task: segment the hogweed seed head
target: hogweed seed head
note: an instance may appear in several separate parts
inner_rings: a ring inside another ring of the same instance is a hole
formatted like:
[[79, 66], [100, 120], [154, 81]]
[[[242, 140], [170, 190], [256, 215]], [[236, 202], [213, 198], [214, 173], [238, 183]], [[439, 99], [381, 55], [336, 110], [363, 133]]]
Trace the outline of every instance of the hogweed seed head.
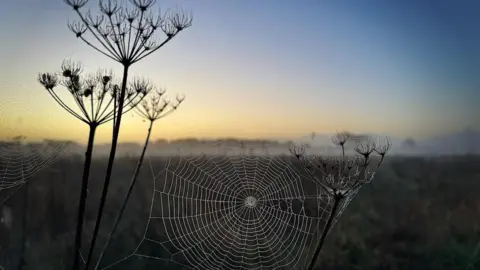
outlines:
[[137, 8], [141, 11], [145, 11], [149, 8], [153, 6], [155, 4], [155, 0], [130, 0], [131, 3]]
[[[304, 153], [304, 147], [290, 146], [289, 150], [302, 164], [312, 179], [331, 195], [345, 197], [355, 194], [363, 185], [370, 182], [374, 178], [375, 172], [382, 162], [383, 158], [390, 148], [391, 144], [388, 138], [382, 142], [374, 142], [370, 136], [357, 136], [345, 131], [346, 132], [337, 132], [332, 138], [333, 145], [342, 146], [342, 155], [328, 156], [316, 155], [308, 155]], [[356, 143], [354, 148], [356, 155], [345, 155], [344, 146], [351, 138]], [[380, 161], [376, 164], [370, 159], [370, 155], [374, 152], [381, 156]]]
[[130, 24], [128, 25], [132, 25], [135, 20], [139, 17], [140, 11], [139, 13], [138, 9], [132, 8], [125, 8], [124, 11], [124, 16], [127, 21]]
[[141, 106], [136, 107], [136, 110], [139, 115], [146, 120], [153, 122], [170, 114], [177, 109], [180, 105], [185, 100], [184, 96], [177, 95], [176, 100], [178, 101], [174, 104], [173, 104], [165, 98], [163, 98], [166, 91], [164, 88], [155, 88], [155, 90], [151, 91], [148, 95], [146, 99], [141, 102]]
[[115, 14], [121, 10], [121, 8], [115, 0], [99, 0], [99, 3], [100, 11], [108, 17], [110, 18]]
[[84, 22], [73, 21], [75, 22], [70, 22], [67, 24], [69, 29], [75, 34], [77, 38], [83, 37], [81, 36], [87, 31], [87, 27]]
[[153, 29], [151, 30], [155, 30], [163, 25], [165, 22], [166, 21], [164, 16], [162, 16], [161, 10], [159, 10], [157, 15], [156, 16], [152, 13], [148, 14], [145, 18], [146, 23]]
[[93, 90], [94, 89], [88, 88], [86, 88], [83, 92], [84, 97], [88, 97], [92, 94]]
[[135, 92], [143, 94], [143, 95], [147, 95], [152, 89], [153, 91], [153, 85], [147, 80], [143, 78], [135, 78], [133, 82], [131, 86], [131, 87]]
[[67, 69], [63, 71], [62, 74], [64, 77], [71, 77], [72, 75], [72, 71], [68, 69]]
[[[118, 0], [99, 0], [99, 14], [94, 17], [90, 11], [84, 13], [80, 12], [79, 8], [84, 6], [88, 0], [63, 0], [75, 10], [80, 19], [78, 22], [70, 23], [68, 25], [71, 31], [79, 38], [92, 48], [127, 67], [151, 54], [162, 47], [181, 31], [192, 25], [192, 16], [182, 11], [153, 15], [150, 10], [156, 2], [155, 0], [130, 0], [129, 4], [125, 3], [119, 4]], [[167, 36], [162, 38], [157, 37], [156, 32], [163, 32]], [[90, 38], [86, 37], [86, 32], [90, 32]]]
[[305, 146], [303, 145], [297, 145], [292, 143], [289, 147], [289, 149], [290, 153], [296, 157], [298, 159], [300, 159], [305, 153]]
[[111, 80], [111, 76], [103, 76], [102, 78], [102, 82], [105, 86], [106, 83], [107, 85], [110, 80]]
[[192, 24], [192, 18], [191, 14], [188, 15], [184, 12], [178, 12], [172, 14], [169, 17], [170, 22], [177, 31], [178, 32], [179, 32], [186, 28], [191, 26]]
[[173, 104], [172, 107], [173, 109], [177, 109], [177, 108], [180, 104], [184, 102], [185, 98], [185, 95], [181, 94], [177, 94], [176, 97], [177, 102], [174, 106]]
[[341, 131], [343, 132], [338, 132], [333, 135], [332, 138], [332, 142], [336, 145], [341, 146], [345, 145], [345, 144], [350, 138], [350, 133], [346, 131]]
[[355, 152], [356, 152], [361, 155], [365, 158], [365, 161], [367, 161], [370, 155], [375, 149], [375, 142], [370, 138], [368, 138], [362, 141], [357, 141], [354, 148]]
[[391, 141], [389, 137], [385, 137], [384, 141], [379, 139], [375, 146], [374, 150], [378, 155], [383, 156], [390, 150], [392, 145]]
[[[90, 125], [100, 125], [114, 119], [115, 112], [119, 103], [115, 104], [114, 100], [120, 101], [120, 89], [118, 85], [113, 83], [113, 75], [111, 71], [100, 70], [95, 73], [84, 76], [80, 74], [82, 70], [80, 63], [68, 60], [62, 62], [60, 75], [62, 79], [60, 82], [56, 75], [48, 73], [42, 73], [38, 75], [38, 81], [47, 89], [49, 93], [60, 106], [76, 118]], [[130, 88], [129, 89], [123, 101], [122, 109], [136, 104], [144, 98], [144, 94], [150, 90], [146, 80], [142, 80], [141, 83], [137, 81], [137, 87], [142, 89], [138, 92]], [[76, 109], [67, 105], [60, 96], [52, 90], [59, 82], [67, 89], [78, 108]], [[131, 109], [125, 109], [122, 114], [127, 112]], [[112, 95], [107, 95], [108, 91]]]
[[94, 17], [91, 13], [89, 10], [85, 18], [86, 23], [91, 26], [95, 28], [96, 29], [102, 24], [104, 20], [104, 16], [101, 14], [98, 15]]
[[78, 62], [70, 60], [64, 60], [61, 65], [62, 75], [63, 76], [67, 78], [72, 78], [76, 77], [75, 81], [76, 80], [78, 80], [78, 77], [81, 73], [83, 69], [81, 64]]
[[87, 4], [89, 0], [64, 0], [64, 2], [75, 10], [78, 10]]
[[51, 90], [58, 85], [58, 78], [56, 75], [48, 73], [40, 73], [37, 78], [38, 82], [44, 86], [46, 90]]

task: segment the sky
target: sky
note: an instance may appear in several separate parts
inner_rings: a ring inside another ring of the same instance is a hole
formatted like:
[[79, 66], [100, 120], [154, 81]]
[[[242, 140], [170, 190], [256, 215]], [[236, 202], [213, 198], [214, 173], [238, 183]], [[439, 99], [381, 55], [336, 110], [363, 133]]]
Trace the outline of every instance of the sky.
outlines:
[[[313, 132], [330, 133], [340, 130], [386, 134], [396, 137], [424, 138], [457, 132], [467, 128], [480, 130], [480, 1], [411, 0], [385, 1], [336, 1], [238, 0], [164, 1], [155, 4], [162, 9], [182, 8], [193, 13], [193, 24], [155, 53], [132, 66], [130, 75], [147, 77], [158, 87], [165, 87], [171, 100], [177, 93], [186, 95], [186, 100], [177, 111], [155, 124], [152, 138], [215, 137], [269, 138], [296, 138]], [[58, 71], [63, 59], [81, 61], [87, 72], [106, 67], [121, 76], [122, 66], [97, 52], [75, 37], [66, 26], [68, 21], [78, 19], [74, 11], [60, 0], [19, 0], [2, 3], [0, 31], [0, 139], [21, 134], [31, 138], [69, 139], [84, 142], [88, 134], [88, 127], [61, 109], [36, 80], [37, 73]], [[143, 141], [148, 125], [132, 113], [127, 113], [123, 118], [120, 141]], [[111, 122], [101, 127], [97, 135], [97, 142], [107, 142], [111, 133]], [[99, 1], [91, 0], [82, 11], [97, 7]]]

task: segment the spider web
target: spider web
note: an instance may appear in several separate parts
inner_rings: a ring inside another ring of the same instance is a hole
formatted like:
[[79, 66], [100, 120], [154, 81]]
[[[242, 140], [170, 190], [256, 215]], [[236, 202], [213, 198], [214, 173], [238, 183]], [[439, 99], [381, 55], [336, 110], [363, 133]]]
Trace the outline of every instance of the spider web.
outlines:
[[[305, 269], [312, 257], [333, 206], [333, 198], [319, 186], [297, 171], [298, 164], [292, 159], [279, 156], [258, 155], [250, 154], [224, 155], [204, 155], [180, 156], [168, 158], [163, 169], [156, 173], [150, 162], [154, 187], [148, 220], [143, 237], [133, 253], [104, 268], [110, 268], [133, 256], [176, 264], [188, 269]], [[335, 221], [351, 200], [347, 199], [341, 205]]]
[[[18, 135], [11, 140], [6, 141], [0, 139], [0, 193], [3, 199], [0, 199], [0, 205], [13, 195], [23, 184], [35, 174], [58, 160], [67, 149], [69, 145], [68, 143], [46, 140], [42, 142], [25, 142], [26, 137], [19, 135], [27, 131], [33, 134], [40, 134], [44, 132], [43, 130], [36, 130], [40, 125], [32, 125], [32, 123], [42, 121], [41, 129], [48, 129], [49, 125], [55, 122], [54, 119], [43, 119], [39, 118], [40, 112], [46, 109], [42, 103], [32, 99], [24, 93], [26, 87], [20, 85], [20, 89], [16, 83], [17, 91], [5, 91], [2, 95], [0, 105], [0, 131]], [[7, 189], [14, 189], [9, 194], [5, 195]], [[28, 118], [29, 122], [25, 122]]]
[[15, 187], [24, 183], [36, 173], [46, 167], [57, 161], [67, 146], [62, 143], [55, 143], [53, 142], [37, 144], [30, 144], [26, 145], [20, 142], [4, 142], [0, 144], [0, 190], [11, 188]]

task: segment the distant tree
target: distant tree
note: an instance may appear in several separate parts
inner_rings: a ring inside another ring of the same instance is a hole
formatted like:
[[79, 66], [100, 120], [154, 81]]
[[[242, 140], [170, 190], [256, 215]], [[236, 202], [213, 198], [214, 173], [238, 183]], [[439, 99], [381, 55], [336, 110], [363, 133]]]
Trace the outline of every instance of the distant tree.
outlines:
[[19, 135], [12, 137], [12, 141], [14, 141], [14, 142], [19, 144], [23, 144], [27, 138], [26, 136], [22, 135]]
[[[327, 235], [352, 198], [358, 191], [361, 187], [372, 180], [374, 176], [374, 172], [382, 163], [386, 154], [392, 146], [389, 138], [375, 142], [370, 138], [363, 137], [360, 141], [354, 137], [353, 141], [355, 145], [354, 148], [356, 156], [350, 157], [345, 155], [344, 146], [353, 139], [350, 132], [338, 132], [332, 136], [332, 142], [336, 145], [342, 147], [342, 157], [331, 156], [307, 155], [305, 145], [291, 145], [290, 151], [302, 164], [309, 177], [322, 188], [324, 195], [328, 196], [328, 201], [331, 206], [327, 220], [318, 244], [308, 268], [310, 270], [314, 268], [319, 253], [325, 241]], [[381, 157], [376, 163], [373, 163], [372, 154], [375, 153]]]
[[410, 137], [409, 137], [405, 139], [402, 143], [403, 146], [408, 148], [412, 148], [416, 147], [417, 144], [416, 143], [414, 139]]
[[[151, 10], [157, 0], [129, 0], [130, 5], [121, 6], [114, 0], [99, 0], [100, 13], [95, 17], [91, 12], [85, 13], [80, 11], [90, 0], [64, 0], [65, 3], [71, 7], [81, 20], [70, 23], [69, 27], [76, 36], [88, 45], [105, 56], [123, 65], [123, 76], [119, 93], [118, 116], [114, 120], [111, 148], [107, 166], [106, 174], [93, 235], [86, 263], [86, 267], [88, 270], [102, 217], [111, 177], [123, 112], [124, 98], [126, 94], [128, 74], [131, 66], [160, 49], [182, 31], [192, 25], [192, 17], [182, 12], [172, 12], [155, 15]], [[79, 259], [77, 254], [73, 269], [78, 269]], [[165, 36], [161, 39], [157, 39], [157, 32], [163, 32]], [[87, 33], [91, 34], [91, 39], [86, 38]]]
[[169, 143], [169, 141], [165, 139], [159, 139], [155, 140], [154, 144], [159, 145], [164, 145]]
[[[89, 133], [83, 171], [82, 182], [80, 193], [75, 242], [75, 254], [79, 253], [81, 248], [83, 224], [89, 177], [96, 131], [99, 126], [114, 119], [115, 112], [118, 106], [128, 107], [127, 110], [118, 110], [123, 114], [134, 108], [149, 92], [151, 87], [147, 81], [143, 79], [136, 79], [125, 89], [126, 94], [122, 96], [121, 101], [116, 93], [120, 87], [113, 82], [113, 75], [109, 72], [99, 70], [96, 74], [82, 75], [82, 67], [80, 63], [71, 61], [64, 61], [61, 67], [61, 79], [53, 73], [42, 73], [38, 75], [38, 80], [44, 87], [54, 100], [66, 111], [79, 120], [88, 125], [89, 129]], [[56, 87], [59, 85], [63, 85], [75, 103], [77, 108], [71, 107], [60, 97]]]

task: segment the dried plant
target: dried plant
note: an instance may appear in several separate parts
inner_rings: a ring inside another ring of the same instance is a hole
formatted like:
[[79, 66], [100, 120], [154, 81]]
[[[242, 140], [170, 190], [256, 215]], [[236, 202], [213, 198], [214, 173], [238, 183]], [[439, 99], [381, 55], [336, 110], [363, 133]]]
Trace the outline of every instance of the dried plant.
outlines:
[[[192, 25], [192, 17], [182, 11], [163, 13], [159, 12], [156, 14], [151, 11], [155, 4], [156, 0], [131, 0], [124, 6], [119, 4], [114, 0], [99, 0], [100, 13], [94, 15], [91, 11], [81, 12], [89, 0], [63, 0], [67, 5], [71, 7], [79, 17], [79, 21], [71, 22], [67, 25], [77, 38], [82, 40], [89, 46], [109, 58], [123, 65], [123, 76], [119, 94], [118, 110], [113, 127], [111, 148], [107, 166], [107, 170], [101, 197], [95, 226], [86, 264], [88, 270], [102, 217], [111, 177], [124, 105], [124, 97], [126, 92], [129, 67], [160, 49], [182, 31]], [[78, 269], [79, 259], [79, 254], [75, 254], [73, 269]]]
[[[292, 145], [289, 151], [301, 162], [309, 177], [318, 184], [329, 198], [333, 200], [333, 204], [325, 226], [323, 229], [321, 237], [308, 268], [313, 269], [319, 253], [323, 245], [328, 233], [333, 226], [334, 219], [339, 217], [349, 201], [344, 199], [353, 197], [363, 185], [372, 181], [375, 173], [374, 170], [379, 168], [385, 156], [392, 146], [389, 137], [382, 141], [375, 142], [370, 138], [364, 138], [361, 140], [354, 140], [351, 133], [345, 131], [337, 132], [332, 138], [332, 143], [342, 148], [342, 152], [341, 156], [306, 155], [304, 146]], [[357, 155], [348, 157], [345, 153], [345, 145], [352, 140], [356, 141], [355, 142], [354, 150]], [[372, 153], [380, 155], [380, 159], [375, 165], [373, 161]]]
[[184, 100], [184, 96], [176, 96], [176, 103], [172, 104], [167, 100], [163, 98], [165, 91], [163, 88], [158, 90], [152, 91], [148, 98], [142, 101], [140, 106], [134, 107], [136, 111], [145, 121], [149, 121], [149, 126], [144, 145], [133, 176], [119, 212], [116, 217], [111, 230], [108, 235], [107, 240], [102, 249], [96, 264], [95, 269], [99, 269], [98, 268], [107, 248], [110, 243], [113, 236], [116, 231], [134, 187], [143, 163], [144, 158], [149, 142], [154, 122], [169, 115], [177, 109]]
[[291, 144], [289, 148], [290, 153], [296, 157], [298, 159], [304, 155], [305, 153], [306, 146], [302, 144], [303, 145], [299, 145]]
[[[95, 74], [90, 74], [83, 76], [81, 63], [67, 60], [62, 63], [60, 75], [53, 73], [42, 73], [38, 75], [38, 80], [59, 105], [73, 116], [89, 126], [89, 135], [85, 154], [85, 158], [79, 202], [75, 242], [75, 253], [78, 253], [81, 247], [83, 224], [89, 177], [96, 131], [99, 126], [114, 119], [115, 113], [117, 110], [114, 91], [118, 88], [118, 84], [115, 84], [112, 73], [104, 71], [99, 71]], [[149, 87], [140, 87], [137, 79], [132, 82], [130, 86], [126, 88], [126, 94], [122, 103], [127, 109], [122, 111], [123, 114], [133, 109], [149, 92]], [[76, 108], [70, 106], [61, 98], [60, 93], [56, 88], [61, 85], [68, 91], [63, 91], [69, 94], [75, 103]]]
[[78, 21], [69, 22], [68, 26], [75, 36], [97, 51], [115, 61], [129, 66], [139, 61], [158, 50], [177, 35], [178, 33], [192, 25], [192, 16], [182, 11], [162, 13], [160, 10], [157, 14], [151, 11], [155, 4], [156, 0], [129, 0], [130, 5], [123, 6], [114, 0], [99, 0], [99, 6], [100, 12], [94, 15], [90, 10], [86, 12], [82, 12], [82, 10], [90, 0], [64, 0], [64, 2], [72, 8], [79, 17]]
[[340, 146], [341, 146], [342, 150], [342, 155], [345, 155], [345, 146], [346, 142], [350, 139], [351, 136], [349, 132], [347, 131], [341, 131], [343, 132], [338, 132], [333, 135], [332, 137], [332, 141], [335, 145]]
[[377, 166], [377, 169], [381, 165], [387, 152], [389, 151], [392, 145], [391, 140], [387, 137], [384, 138], [386, 139], [380, 140], [378, 141], [375, 146], [376, 146], [374, 150], [381, 158]]

